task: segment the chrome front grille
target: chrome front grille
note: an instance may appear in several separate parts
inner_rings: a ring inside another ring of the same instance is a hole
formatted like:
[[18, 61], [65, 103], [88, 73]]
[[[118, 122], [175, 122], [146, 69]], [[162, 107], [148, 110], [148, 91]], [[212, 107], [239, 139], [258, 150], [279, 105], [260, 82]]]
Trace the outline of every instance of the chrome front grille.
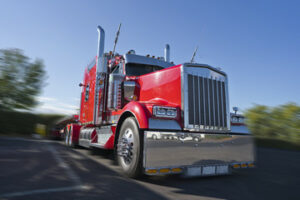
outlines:
[[185, 128], [190, 130], [201, 131], [226, 131], [230, 129], [228, 121], [229, 114], [228, 109], [227, 87], [226, 84], [226, 76], [206, 68], [205, 69], [193, 67], [194, 68], [186, 68], [182, 71], [184, 71], [184, 115]]

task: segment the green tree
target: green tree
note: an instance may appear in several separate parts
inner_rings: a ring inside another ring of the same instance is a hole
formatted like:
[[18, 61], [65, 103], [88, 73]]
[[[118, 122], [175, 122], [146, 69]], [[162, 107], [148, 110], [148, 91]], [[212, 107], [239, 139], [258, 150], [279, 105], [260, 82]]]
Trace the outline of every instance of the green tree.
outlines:
[[247, 121], [247, 123], [248, 127], [253, 134], [257, 136], [272, 136], [273, 134], [271, 128], [271, 118], [269, 113], [269, 109], [267, 106], [259, 105], [255, 105], [254, 107], [248, 110], [247, 111], [245, 114]]
[[281, 123], [278, 123], [283, 129], [281, 133], [279, 133], [279, 137], [285, 139], [289, 139], [294, 141], [295, 143], [296, 141], [300, 142], [300, 107], [293, 103], [289, 103], [279, 107], [281, 108], [278, 108], [282, 111], [281, 118], [277, 119], [278, 122], [281, 121]]
[[250, 130], [255, 136], [276, 139], [281, 139], [291, 141], [295, 143], [300, 143], [300, 108], [297, 104], [293, 103], [289, 103], [287, 104], [271, 108], [266, 106], [256, 105], [245, 113], [247, 120], [247, 124]]
[[37, 104], [36, 97], [41, 91], [42, 87], [44, 86], [46, 74], [44, 67], [43, 60], [37, 59], [32, 62], [30, 60], [27, 56], [25, 56], [22, 50], [18, 49], [0, 49], [0, 110], [8, 110], [23, 109], [27, 110], [33, 107]]

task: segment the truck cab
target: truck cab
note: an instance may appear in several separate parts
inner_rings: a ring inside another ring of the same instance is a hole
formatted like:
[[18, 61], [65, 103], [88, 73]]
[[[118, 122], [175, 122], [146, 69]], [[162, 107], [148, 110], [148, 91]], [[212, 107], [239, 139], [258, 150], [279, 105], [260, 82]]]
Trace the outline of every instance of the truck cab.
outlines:
[[233, 167], [252, 167], [254, 162], [254, 150], [251, 133], [231, 133], [227, 73], [206, 64], [186, 63], [176, 65], [170, 61], [170, 46], [166, 45], [164, 57], [154, 57], [138, 55], [132, 50], [123, 55], [110, 52], [104, 54], [104, 30], [98, 26], [99, 37], [98, 42], [98, 52], [95, 58], [85, 69], [82, 86], [79, 123], [70, 125], [69, 131], [70, 139], [66, 143], [71, 146], [78, 145], [86, 147], [94, 147], [114, 150], [119, 164], [127, 176], [136, 177], [142, 174], [154, 175], [163, 174], [184, 173], [188, 175], [217, 175], [230, 173]]

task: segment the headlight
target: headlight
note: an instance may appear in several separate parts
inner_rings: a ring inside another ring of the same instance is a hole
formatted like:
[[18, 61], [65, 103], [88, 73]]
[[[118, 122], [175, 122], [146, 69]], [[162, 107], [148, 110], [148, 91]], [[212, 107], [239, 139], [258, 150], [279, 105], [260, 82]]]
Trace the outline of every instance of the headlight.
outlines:
[[167, 107], [157, 106], [153, 106], [153, 115], [157, 117], [170, 118], [176, 118], [177, 116], [177, 109], [173, 107]]

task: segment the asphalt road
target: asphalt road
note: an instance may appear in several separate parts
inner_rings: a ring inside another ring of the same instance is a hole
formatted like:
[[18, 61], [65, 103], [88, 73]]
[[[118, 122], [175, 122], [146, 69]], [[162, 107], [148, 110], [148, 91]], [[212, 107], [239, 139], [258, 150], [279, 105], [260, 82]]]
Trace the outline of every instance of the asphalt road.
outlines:
[[244, 169], [236, 171], [231, 175], [215, 177], [209, 177], [185, 178], [177, 176], [170, 176], [148, 177], [138, 180], [129, 179], [121, 176], [119, 167], [113, 164], [110, 154], [105, 154], [85, 149], [70, 149], [64, 146], [62, 142], [54, 141], [0, 137], [0, 199], [88, 199], [193, 199], [290, 199], [300, 199], [300, 152], [286, 151], [271, 149], [258, 148], [257, 153], [258, 167], [253, 169]]

